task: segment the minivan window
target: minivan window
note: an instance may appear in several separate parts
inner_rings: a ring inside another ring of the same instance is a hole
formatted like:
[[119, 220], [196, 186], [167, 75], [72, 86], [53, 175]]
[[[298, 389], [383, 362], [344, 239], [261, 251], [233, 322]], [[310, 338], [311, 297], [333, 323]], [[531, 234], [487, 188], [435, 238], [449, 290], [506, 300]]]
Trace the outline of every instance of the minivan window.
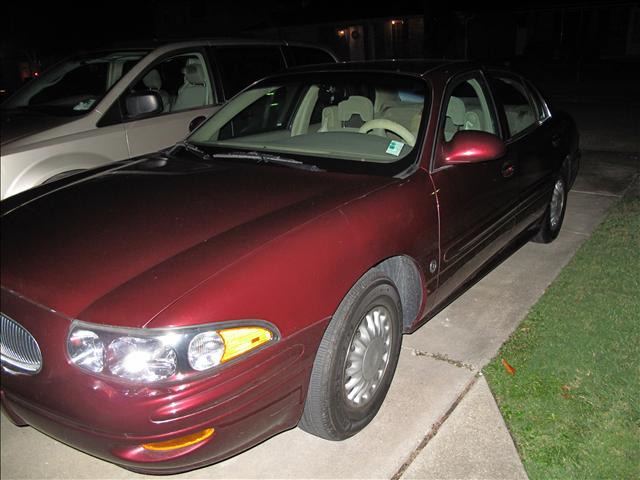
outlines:
[[27, 84], [2, 105], [2, 109], [14, 109], [18, 108], [37, 111], [55, 115], [68, 116], [82, 115], [93, 109], [111, 87], [147, 53], [142, 51], [130, 52], [114, 52], [95, 53], [91, 55], [72, 57], [58, 64]]
[[267, 46], [263, 47], [257, 46], [241, 47], [216, 47], [216, 56], [223, 81], [226, 97], [230, 98], [257, 79], [285, 70], [286, 66], [279, 46]]
[[167, 113], [202, 107], [215, 103], [214, 95], [207, 66], [203, 56], [197, 52], [183, 53], [166, 59], [146, 71], [141, 79], [130, 89], [135, 92], [150, 90], [158, 93], [162, 101], [163, 107], [163, 113]]

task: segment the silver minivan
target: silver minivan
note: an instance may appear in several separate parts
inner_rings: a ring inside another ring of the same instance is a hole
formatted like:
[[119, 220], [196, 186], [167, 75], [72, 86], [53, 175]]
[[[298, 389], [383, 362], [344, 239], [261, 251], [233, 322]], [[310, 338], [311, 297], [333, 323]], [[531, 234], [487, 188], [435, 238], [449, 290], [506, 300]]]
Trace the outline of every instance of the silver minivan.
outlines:
[[243, 41], [213, 39], [142, 47], [114, 48], [71, 57], [57, 64], [27, 84], [1, 105], [2, 122], [0, 156], [1, 199], [71, 174], [112, 162], [164, 149], [176, 143], [241, 89], [258, 79], [292, 66], [336, 62], [335, 55], [318, 46], [254, 40]]

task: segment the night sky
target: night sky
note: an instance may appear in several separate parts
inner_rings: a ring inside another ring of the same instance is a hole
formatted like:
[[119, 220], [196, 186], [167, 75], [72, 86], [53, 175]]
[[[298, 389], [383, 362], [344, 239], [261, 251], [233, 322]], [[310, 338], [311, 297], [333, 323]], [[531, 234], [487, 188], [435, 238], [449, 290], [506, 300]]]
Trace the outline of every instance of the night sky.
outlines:
[[[171, 0], [141, 0], [125, 2], [118, 0], [106, 2], [74, 2], [66, 1], [33, 3], [12, 1], [3, 3], [2, 26], [2, 50], [36, 50], [40, 56], [59, 54], [102, 46], [116, 42], [153, 39], [155, 35], [154, 17], [157, 5], [171, 3]], [[192, 12], [201, 9], [220, 9], [219, 19], [206, 31], [190, 32], [197, 36], [237, 36], [239, 32], [250, 29], [310, 23], [317, 23], [356, 19], [431, 13], [435, 15], [444, 8], [484, 10], [532, 7], [575, 2], [529, 1], [519, 1], [511, 6], [502, 2], [485, 0], [481, 2], [460, 0], [449, 6], [434, 1], [352, 2], [332, 0], [315, 1], [311, 0], [279, 0], [252, 3], [244, 2], [216, 2], [204, 0], [189, 0], [175, 3]], [[184, 33], [175, 31], [176, 36]]]

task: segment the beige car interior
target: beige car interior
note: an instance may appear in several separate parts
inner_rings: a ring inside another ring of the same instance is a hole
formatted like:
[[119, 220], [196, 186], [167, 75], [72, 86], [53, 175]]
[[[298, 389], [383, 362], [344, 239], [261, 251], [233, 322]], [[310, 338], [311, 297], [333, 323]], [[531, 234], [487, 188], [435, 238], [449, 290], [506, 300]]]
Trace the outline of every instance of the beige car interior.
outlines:
[[168, 92], [162, 89], [162, 81], [160, 73], [155, 69], [153, 69], [146, 74], [143, 80], [145, 87], [159, 94], [162, 100], [163, 104], [163, 112], [167, 112], [170, 110], [171, 106], [170, 96]]
[[[352, 95], [340, 101], [336, 104], [327, 106], [321, 110], [321, 123], [311, 123], [311, 118], [319, 98], [319, 86], [313, 85], [308, 88], [299, 104], [292, 120], [291, 128], [252, 134], [220, 141], [226, 145], [266, 149], [285, 152], [290, 151], [319, 155], [330, 155], [382, 162], [393, 162], [410, 152], [415, 143], [422, 117], [423, 103], [403, 102], [397, 93], [376, 89], [374, 101], [362, 95]], [[248, 91], [241, 95], [233, 105], [229, 105], [213, 118], [211, 122], [197, 133], [208, 136], [207, 141], [216, 140], [219, 129], [249, 105], [265, 95], [271, 95], [273, 88], [259, 91]], [[400, 154], [393, 154], [388, 151], [391, 139], [399, 142]]]
[[199, 107], [210, 103], [209, 93], [210, 89], [206, 80], [206, 74], [202, 65], [197, 59], [190, 59], [188, 64], [184, 67], [184, 83], [179, 89], [171, 111], [182, 110]]
[[[446, 142], [450, 141], [457, 132], [464, 130], [481, 131], [489, 133], [496, 133], [489, 107], [481, 85], [474, 79], [463, 82], [467, 92], [464, 96], [458, 96], [452, 95], [449, 99], [447, 106], [444, 129], [444, 136]], [[457, 93], [458, 88], [453, 88], [453, 94]]]

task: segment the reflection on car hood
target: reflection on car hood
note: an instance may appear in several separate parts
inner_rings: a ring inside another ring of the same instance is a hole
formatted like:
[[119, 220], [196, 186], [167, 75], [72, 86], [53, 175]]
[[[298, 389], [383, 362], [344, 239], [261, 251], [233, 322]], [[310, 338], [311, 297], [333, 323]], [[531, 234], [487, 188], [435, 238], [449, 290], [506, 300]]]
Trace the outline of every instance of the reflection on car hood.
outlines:
[[[4, 205], [10, 207], [2, 218], [2, 286], [43, 305], [74, 317], [92, 320], [86, 310], [99, 305], [102, 311], [114, 305], [119, 294], [129, 298], [135, 285], [153, 282], [163, 294], [154, 299], [144, 298], [145, 302], [156, 302], [148, 310], [157, 312], [189, 288], [267, 242], [343, 204], [394, 181], [390, 178], [304, 171], [281, 166], [226, 162], [209, 164], [187, 160], [166, 160], [156, 158], [105, 171], [80, 181], [72, 179], [62, 188], [63, 181], [16, 196]], [[129, 319], [117, 314], [109, 323], [139, 326], [149, 319]]]
[[74, 120], [74, 117], [61, 117], [53, 116], [37, 112], [33, 112], [26, 110], [1, 110], [1, 126], [0, 141], [3, 146], [10, 142], [59, 126]]

